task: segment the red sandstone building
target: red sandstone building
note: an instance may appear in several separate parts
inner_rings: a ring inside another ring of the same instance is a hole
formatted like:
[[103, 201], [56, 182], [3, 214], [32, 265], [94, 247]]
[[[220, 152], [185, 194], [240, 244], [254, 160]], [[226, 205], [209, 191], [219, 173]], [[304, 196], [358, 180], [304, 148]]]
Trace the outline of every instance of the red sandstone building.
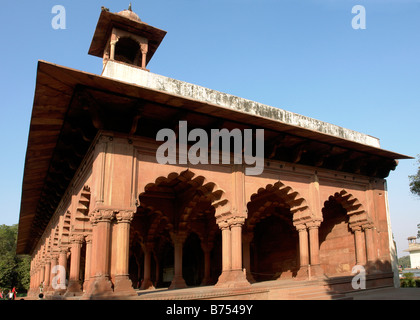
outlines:
[[[24, 172], [17, 253], [32, 255], [30, 296], [38, 297], [41, 282], [47, 298], [77, 297], [81, 299], [118, 297], [139, 299], [182, 298], [288, 299], [299, 298], [303, 288], [322, 288], [324, 295], [352, 291], [353, 266], [363, 266], [366, 272], [366, 288], [393, 286], [396, 275], [394, 247], [387, 204], [386, 177], [405, 156], [381, 149], [376, 138], [286, 111], [152, 73], [145, 68], [167, 33], [141, 21], [131, 9], [116, 13], [102, 9], [89, 53], [103, 59], [103, 75], [95, 75], [40, 61], [38, 65], [36, 88]], [[190, 128], [213, 129], [264, 129], [264, 172], [256, 176], [246, 175], [244, 164], [158, 164], [155, 153], [161, 142], [155, 141], [159, 129], [169, 128], [177, 132], [180, 121], [187, 121]], [[57, 283], [65, 273], [68, 284]]]

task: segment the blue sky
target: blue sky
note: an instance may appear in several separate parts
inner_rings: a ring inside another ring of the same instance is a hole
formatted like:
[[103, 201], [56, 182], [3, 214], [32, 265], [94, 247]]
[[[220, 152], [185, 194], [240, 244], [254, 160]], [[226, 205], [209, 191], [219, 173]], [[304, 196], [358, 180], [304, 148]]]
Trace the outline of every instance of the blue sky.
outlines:
[[[419, 137], [420, 99], [420, 2], [413, 0], [301, 0], [156, 0], [152, 1], [132, 1], [134, 10], [143, 21], [169, 32], [148, 66], [152, 72], [210, 88], [288, 110], [380, 138], [382, 148], [415, 157], [420, 151]], [[102, 5], [115, 12], [128, 8], [129, 0], [50, 1], [2, 0], [0, 13], [0, 25], [3, 29], [0, 49], [0, 91], [2, 102], [0, 109], [0, 126], [2, 141], [2, 156], [0, 160], [0, 224], [14, 224], [18, 222], [24, 161], [36, 78], [37, 60], [43, 60], [100, 75], [102, 64], [101, 59], [87, 55]], [[417, 172], [417, 160], [403, 160], [388, 179], [389, 201], [393, 231], [400, 256], [406, 255], [407, 237], [417, 234], [417, 225], [420, 221], [420, 199], [410, 194], [408, 176]], [[351, 23], [354, 16], [350, 10], [356, 5], [363, 5], [366, 10], [366, 30], [353, 30]], [[50, 11], [57, 4], [66, 8], [66, 30], [54, 30], [50, 24], [55, 15]]]

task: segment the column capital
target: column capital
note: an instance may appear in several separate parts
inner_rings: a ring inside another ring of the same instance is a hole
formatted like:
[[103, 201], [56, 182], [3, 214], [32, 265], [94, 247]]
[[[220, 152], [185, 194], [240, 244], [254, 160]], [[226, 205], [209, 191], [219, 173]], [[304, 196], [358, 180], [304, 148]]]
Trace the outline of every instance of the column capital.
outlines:
[[229, 222], [230, 227], [237, 226], [242, 226], [245, 222], [245, 217], [237, 216], [235, 216], [228, 219], [228, 224]]
[[308, 228], [306, 224], [304, 223], [299, 223], [301, 224], [296, 224], [295, 227], [298, 232], [307, 231], [307, 227]]
[[72, 234], [70, 237], [70, 243], [82, 244], [84, 240], [84, 235], [82, 234]]
[[62, 254], [67, 254], [68, 252], [69, 251], [67, 246], [63, 246], [59, 248], [59, 253]]
[[368, 222], [360, 226], [364, 229], [362, 230], [373, 229], [375, 228], [375, 227], [373, 222]]
[[321, 224], [322, 221], [319, 219], [313, 219], [313, 220], [306, 222], [306, 225], [308, 229], [310, 229], [319, 228]]
[[155, 244], [153, 241], [146, 241], [146, 243], [142, 244], [142, 246], [143, 250], [149, 252], [153, 252]]
[[217, 222], [218, 225], [221, 231], [222, 230], [229, 229], [230, 227], [230, 225], [227, 220], [221, 220]]
[[115, 217], [118, 223], [131, 223], [131, 222], [133, 219], [135, 212], [136, 211], [128, 210], [117, 210], [119, 211], [115, 211]]
[[178, 244], [182, 243], [182, 245], [185, 241], [187, 237], [187, 236], [184, 232], [180, 232], [174, 233], [176, 232], [171, 232], [170, 234], [171, 238], [174, 243], [174, 244]]
[[140, 49], [142, 53], [143, 54], [147, 54], [148, 50], [148, 44], [146, 43], [140, 43]]
[[86, 243], [91, 244], [93, 240], [93, 235], [91, 234], [87, 234], [85, 237], [85, 239]]
[[362, 225], [359, 223], [352, 223], [354, 224], [349, 224], [349, 228], [354, 232], [362, 231]]
[[114, 209], [102, 208], [97, 208], [96, 207], [90, 216], [90, 219], [91, 223], [96, 224], [100, 222], [110, 222], [114, 219], [115, 215], [115, 211]]

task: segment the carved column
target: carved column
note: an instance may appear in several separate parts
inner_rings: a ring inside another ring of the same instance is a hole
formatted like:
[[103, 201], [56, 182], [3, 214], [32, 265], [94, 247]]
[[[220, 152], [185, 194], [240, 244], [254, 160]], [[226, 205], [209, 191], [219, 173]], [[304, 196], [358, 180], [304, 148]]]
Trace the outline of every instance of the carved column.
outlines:
[[110, 209], [96, 209], [91, 216], [91, 221], [94, 226], [92, 227], [93, 232], [92, 253], [91, 276], [90, 283], [85, 294], [85, 298], [91, 298], [103, 296], [107, 296], [113, 293], [109, 267], [110, 261], [110, 234], [111, 222], [114, 217], [114, 210]]
[[90, 234], [85, 237], [86, 244], [85, 263], [85, 274], [83, 286], [84, 293], [89, 285], [91, 274], [92, 251], [92, 239], [93, 239], [91, 234]]
[[321, 266], [320, 267], [319, 250], [319, 227], [322, 221], [318, 220], [313, 220], [313, 221], [306, 223], [309, 231], [309, 237], [310, 259], [310, 277], [321, 277], [325, 275]]
[[373, 238], [374, 226], [371, 222], [362, 226], [365, 234], [366, 252], [367, 264], [368, 268], [368, 272], [373, 272], [377, 271], [376, 264], [375, 244]]
[[45, 266], [44, 259], [41, 260], [40, 275], [40, 283], [44, 289], [45, 272]]
[[49, 290], [51, 281], [51, 256], [47, 256], [45, 262], [45, 271], [44, 288], [44, 294]]
[[231, 241], [231, 232], [229, 224], [226, 220], [217, 222], [222, 233], [222, 272], [217, 282], [216, 286], [222, 286], [229, 281], [229, 278], [232, 267], [232, 257], [231, 252], [232, 248]]
[[53, 287], [53, 283], [56, 272], [57, 272], [56, 267], [58, 264], [58, 260], [59, 256], [57, 253], [53, 253], [51, 256], [51, 260], [50, 277], [50, 283], [46, 291], [51, 293], [56, 289]]
[[174, 244], [174, 277], [169, 288], [170, 289], [174, 289], [183, 288], [187, 287], [187, 286], [184, 279], [183, 280], [182, 270], [183, 250], [183, 246], [185, 239], [186, 241], [186, 236], [183, 234], [176, 234], [174, 233], [170, 235], [172, 239]]
[[119, 210], [115, 217], [117, 222], [117, 252], [116, 269], [114, 291], [116, 293], [126, 295], [136, 295], [136, 293], [129, 278], [129, 248], [130, 226], [132, 220], [134, 215], [134, 211], [128, 210]]
[[243, 262], [246, 273], [247, 280], [251, 283], [252, 283], [256, 282], [250, 270], [251, 270], [251, 261], [250, 248], [251, 244], [254, 234], [251, 232], [244, 234], [242, 239], [243, 243]]
[[140, 46], [142, 57], [141, 63], [141, 67], [142, 69], [146, 69], [146, 62], [148, 50], [148, 44], [146, 43], [141, 43]]
[[80, 294], [82, 293], [81, 285], [79, 277], [80, 277], [80, 272], [81, 250], [82, 244], [84, 240], [84, 236], [81, 234], [73, 234], [70, 239], [71, 246], [70, 249], [71, 254], [70, 263], [70, 268], [69, 283], [67, 291], [65, 296], [72, 296]]
[[[228, 224], [230, 228], [231, 260], [231, 269], [228, 273], [227, 279], [222, 279], [225, 283], [219, 283], [221, 279], [219, 278], [218, 286], [235, 287], [239, 287], [250, 286], [250, 284], [246, 278], [246, 275], [243, 269], [242, 264], [242, 226], [245, 221], [245, 217], [236, 216], [228, 219]], [[222, 241], [224, 240], [222, 230]], [[226, 235], [227, 233], [226, 229], [225, 231]]]
[[201, 245], [201, 247], [203, 251], [204, 255], [204, 275], [203, 279], [201, 283], [202, 286], [209, 285], [211, 284], [211, 277], [210, 273], [211, 261], [210, 257], [212, 248], [213, 248], [213, 243], [209, 242], [205, 243], [202, 240]]
[[116, 45], [119, 39], [115, 34], [113, 34], [111, 35], [110, 46], [110, 60], [115, 60], [115, 51]]
[[363, 236], [364, 238], [362, 227], [359, 225], [354, 225], [356, 226], [351, 226], [352, 231], [353, 230], [355, 238], [356, 259], [356, 264], [359, 265], [364, 266], [366, 263], [366, 255], [364, 245], [364, 241]]
[[67, 258], [68, 248], [65, 246], [61, 246], [59, 249], [58, 265], [60, 266], [58, 269], [56, 274], [57, 280], [58, 289], [55, 290], [55, 294], [61, 295], [65, 293], [67, 288]]
[[153, 245], [155, 245], [151, 242], [147, 242], [144, 246], [143, 248], [144, 252], [144, 278], [142, 283], [140, 289], [145, 290], [151, 289], [155, 289], [151, 280], [151, 261], [153, 250]]
[[298, 278], [307, 279], [309, 275], [308, 272], [309, 272], [308, 267], [309, 269], [309, 249], [308, 234], [307, 227], [303, 222], [302, 224], [295, 225], [299, 235], [299, 249], [300, 267], [297, 276]]

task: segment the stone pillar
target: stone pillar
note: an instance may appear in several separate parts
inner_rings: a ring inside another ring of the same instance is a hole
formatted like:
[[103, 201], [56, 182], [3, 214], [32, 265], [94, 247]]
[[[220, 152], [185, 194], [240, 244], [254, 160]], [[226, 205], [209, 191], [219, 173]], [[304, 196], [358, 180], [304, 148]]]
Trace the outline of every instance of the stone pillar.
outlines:
[[251, 270], [251, 261], [250, 248], [253, 237], [254, 236], [252, 232], [243, 235], [242, 242], [243, 240], [243, 262], [246, 273], [246, 277], [247, 279], [250, 283], [254, 283], [256, 282], [250, 270]]
[[169, 288], [169, 289], [173, 289], [186, 288], [187, 286], [184, 279], [182, 274], [183, 246], [186, 236], [183, 234], [176, 234], [174, 233], [170, 235], [172, 239], [174, 244], [174, 277]]
[[160, 280], [160, 267], [159, 260], [154, 250], [153, 252], [153, 256], [155, 263], [155, 275], [156, 277], [155, 281], [155, 285], [156, 287]]
[[297, 274], [297, 278], [308, 279], [309, 273], [309, 249], [308, 234], [307, 227], [304, 223], [302, 224], [296, 225], [296, 228], [298, 232], [299, 236], [299, 249], [300, 267], [298, 272]]
[[322, 221], [318, 220], [314, 220], [306, 224], [308, 228], [309, 232], [309, 237], [310, 259], [310, 276], [318, 278], [319, 277], [323, 277], [324, 273], [322, 267], [320, 266], [319, 251], [319, 227]]
[[93, 229], [93, 239], [92, 246], [93, 246], [91, 270], [91, 277], [89, 285], [85, 294], [84, 298], [91, 298], [109, 296], [113, 293], [109, 267], [110, 261], [110, 234], [111, 222], [114, 217], [114, 210], [110, 209], [96, 209], [91, 216], [91, 221], [94, 226]]
[[85, 263], [85, 274], [83, 286], [84, 293], [89, 285], [91, 274], [92, 251], [92, 235], [90, 234], [85, 237], [86, 244]]
[[44, 288], [44, 294], [46, 294], [48, 292], [51, 285], [51, 256], [48, 256], [45, 261], [45, 270]]
[[141, 63], [141, 67], [142, 69], [146, 69], [146, 64], [148, 49], [148, 44], [146, 43], [141, 43], [140, 46], [142, 57]]
[[363, 228], [365, 234], [366, 254], [368, 270], [366, 271], [371, 272], [375, 272], [377, 271], [376, 262], [375, 245], [373, 235], [374, 229], [374, 225], [371, 223], [364, 225]]
[[210, 285], [211, 283], [211, 277], [210, 270], [211, 272], [210, 266], [211, 268], [211, 251], [213, 247], [213, 243], [209, 242], [205, 243], [202, 240], [201, 245], [201, 247], [203, 251], [204, 255], [204, 276], [202, 281], [200, 285], [203, 286]]
[[[223, 278], [218, 281], [218, 286], [227, 287], [241, 287], [250, 286], [250, 284], [246, 278], [246, 275], [243, 269], [242, 264], [242, 226], [245, 222], [245, 218], [237, 216], [229, 218], [228, 223], [230, 230], [231, 257], [230, 259], [231, 263], [231, 267], [230, 271], [222, 271], [222, 278], [223, 272], [228, 273], [227, 278]], [[224, 240], [223, 235], [223, 230], [222, 233], [222, 249]], [[224, 231], [227, 236], [227, 232], [225, 229]]]
[[47, 289], [45, 290], [50, 293], [51, 293], [55, 290], [53, 286], [53, 283], [56, 272], [57, 272], [56, 267], [58, 264], [58, 258], [59, 258], [58, 254], [54, 253], [51, 256], [51, 260], [50, 279], [50, 283]]
[[115, 34], [113, 34], [111, 35], [110, 46], [110, 60], [115, 60], [115, 51], [116, 45], [119, 39]]
[[355, 239], [356, 259], [356, 264], [359, 265], [364, 266], [366, 263], [366, 256], [364, 242], [363, 236], [364, 238], [362, 227], [359, 225], [358, 225], [351, 227], [354, 233]]
[[41, 283], [43, 288], [44, 288], [45, 272], [45, 268], [44, 259], [42, 259], [41, 262], [42, 263], [40, 269], [40, 285]]
[[55, 294], [61, 295], [65, 293], [67, 288], [67, 271], [66, 273], [67, 267], [67, 258], [68, 248], [64, 246], [63, 246], [59, 248], [59, 252], [58, 263], [59, 267], [56, 274], [57, 278], [57, 281], [58, 289], [55, 290]]
[[151, 280], [151, 262], [153, 250], [153, 245], [155, 245], [151, 242], [147, 242], [144, 246], [143, 248], [144, 252], [144, 274], [143, 281], [140, 288], [142, 290], [146, 290], [151, 289], [149, 290], [155, 289]]
[[84, 236], [81, 234], [73, 234], [70, 239], [71, 246], [70, 249], [71, 254], [70, 259], [70, 269], [69, 282], [66, 294], [66, 296], [73, 296], [81, 294], [82, 290], [80, 280], [80, 270], [81, 254], [81, 250], [82, 244], [84, 240]]
[[228, 222], [224, 220], [218, 223], [220, 229], [222, 233], [222, 272], [217, 282], [216, 286], [224, 286], [229, 280], [230, 273], [232, 268], [232, 259], [231, 252], [232, 248], [231, 241], [231, 232], [230, 227]]
[[126, 210], [121, 210], [116, 214], [117, 226], [117, 255], [116, 266], [115, 279], [114, 292], [120, 295], [137, 295], [133, 287], [132, 282], [129, 277], [129, 249], [130, 229], [130, 225], [132, 220], [134, 216], [134, 211]]

